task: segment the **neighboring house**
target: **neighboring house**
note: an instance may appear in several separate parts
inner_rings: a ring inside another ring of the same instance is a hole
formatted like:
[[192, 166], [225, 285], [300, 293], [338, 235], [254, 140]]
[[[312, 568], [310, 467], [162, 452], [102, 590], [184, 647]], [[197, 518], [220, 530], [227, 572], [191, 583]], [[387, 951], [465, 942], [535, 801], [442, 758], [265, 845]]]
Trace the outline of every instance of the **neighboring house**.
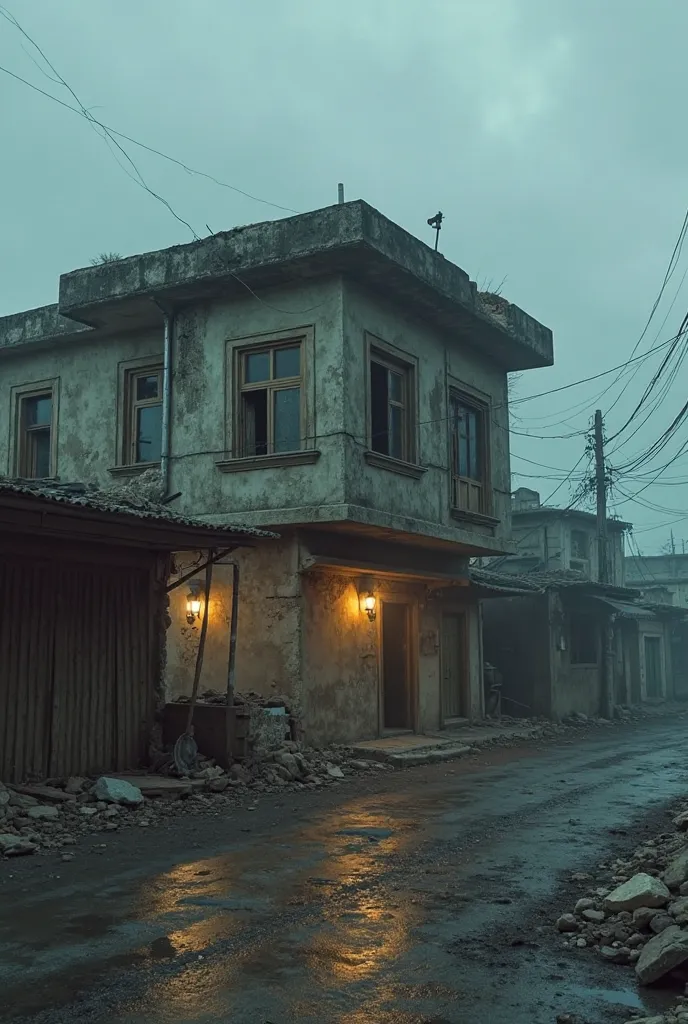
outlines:
[[[165, 491], [176, 508], [223, 528], [238, 524], [276, 529], [282, 539], [239, 554], [241, 588], [236, 688], [289, 696], [312, 743], [372, 738], [387, 730], [430, 730], [483, 710], [479, 598], [468, 576], [468, 559], [511, 551], [507, 373], [553, 364], [552, 332], [500, 297], [479, 293], [464, 271], [360, 201], [281, 220], [235, 229], [196, 242], [79, 270], [60, 277], [59, 304], [0, 319], [0, 466], [15, 474], [104, 482], [159, 467]], [[188, 693], [198, 635], [197, 621], [187, 622], [184, 594], [171, 601], [166, 678], [169, 695]], [[224, 689], [227, 625], [231, 604], [231, 568], [216, 567], [203, 685]], [[431, 594], [450, 587], [451, 599], [440, 602]]]
[[678, 608], [688, 609], [688, 554], [664, 554], [653, 556], [626, 556], [625, 561], [625, 571], [628, 582], [641, 591], [645, 599], [652, 603], [668, 604]]
[[171, 551], [232, 547], [261, 542], [264, 532], [236, 526], [216, 528], [147, 503], [77, 487], [40, 482], [0, 480], [0, 589], [3, 612], [0, 623], [0, 780], [13, 781], [129, 769], [146, 763], [154, 718], [164, 703], [163, 677], [167, 616], [167, 589]]
[[502, 673], [504, 710], [515, 715], [541, 715], [559, 720], [573, 713], [610, 716], [614, 705], [636, 704], [648, 700], [663, 700], [667, 695], [667, 679], [671, 677], [670, 650], [664, 624], [647, 608], [635, 603], [639, 592], [591, 581], [579, 572], [563, 569], [532, 572], [523, 575], [472, 569], [473, 580], [515, 590], [513, 595], [503, 600], [486, 602], [483, 611], [483, 637], [485, 658]]
[[[539, 493], [527, 488], [519, 488], [514, 492], [512, 502], [512, 533], [518, 555], [499, 563], [499, 569], [517, 572], [532, 569], [556, 570], [561, 569], [574, 570], [593, 580], [599, 579], [596, 516], [584, 511], [541, 506]], [[611, 518], [607, 520], [608, 582], [618, 586], [624, 586], [624, 533], [630, 528], [630, 524]]]
[[655, 556], [630, 556], [625, 558], [625, 572], [629, 584], [638, 588], [647, 602], [654, 607], [657, 615], [667, 623], [671, 641], [672, 684], [674, 696], [683, 699], [688, 699], [688, 554], [664, 554]]

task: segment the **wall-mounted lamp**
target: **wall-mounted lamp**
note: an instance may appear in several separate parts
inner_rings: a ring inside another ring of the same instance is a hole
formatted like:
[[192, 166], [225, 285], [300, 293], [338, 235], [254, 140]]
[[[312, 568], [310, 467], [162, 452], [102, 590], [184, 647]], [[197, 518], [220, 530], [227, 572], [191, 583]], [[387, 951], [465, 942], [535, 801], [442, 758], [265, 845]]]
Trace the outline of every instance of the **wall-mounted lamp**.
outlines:
[[192, 580], [189, 585], [189, 589], [186, 602], [186, 618], [188, 623], [192, 625], [196, 619], [200, 617], [202, 602], [201, 596], [202, 588], [202, 583], [197, 580]]
[[358, 582], [358, 591], [360, 611], [366, 614], [370, 622], [375, 621], [376, 617], [377, 599], [374, 590], [374, 581], [369, 577], [362, 577]]
[[376, 596], [371, 591], [362, 596], [361, 603], [363, 611], [367, 614], [369, 621], [373, 622], [376, 618]]

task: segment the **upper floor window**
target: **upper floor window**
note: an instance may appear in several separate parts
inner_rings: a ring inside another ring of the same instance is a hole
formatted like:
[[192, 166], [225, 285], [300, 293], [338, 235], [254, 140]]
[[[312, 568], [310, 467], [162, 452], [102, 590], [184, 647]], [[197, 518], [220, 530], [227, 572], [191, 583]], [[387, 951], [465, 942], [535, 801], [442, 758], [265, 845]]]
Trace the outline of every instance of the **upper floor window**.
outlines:
[[247, 457], [292, 452], [302, 449], [303, 389], [302, 344], [292, 341], [239, 352], [239, 434], [241, 450], [236, 455]]
[[159, 462], [161, 458], [162, 440], [162, 367], [158, 365], [128, 371], [126, 379], [126, 389], [125, 398], [127, 410], [124, 444], [125, 464], [135, 465]]
[[457, 393], [450, 393], [450, 431], [451, 447], [452, 507], [465, 511], [486, 514], [489, 510], [489, 496], [487, 465], [487, 408]]
[[569, 563], [570, 568], [578, 571], [587, 572], [589, 568], [589, 535], [585, 530], [573, 529], [570, 532], [570, 539], [571, 555]]
[[370, 400], [369, 423], [370, 447], [374, 452], [407, 462], [413, 462], [415, 457], [413, 412], [414, 396], [414, 370], [413, 365], [394, 360], [375, 348], [370, 349]]
[[51, 388], [37, 392], [29, 392], [20, 395], [18, 408], [17, 467], [18, 476], [25, 478], [46, 478], [54, 475], [53, 461], [53, 390]]

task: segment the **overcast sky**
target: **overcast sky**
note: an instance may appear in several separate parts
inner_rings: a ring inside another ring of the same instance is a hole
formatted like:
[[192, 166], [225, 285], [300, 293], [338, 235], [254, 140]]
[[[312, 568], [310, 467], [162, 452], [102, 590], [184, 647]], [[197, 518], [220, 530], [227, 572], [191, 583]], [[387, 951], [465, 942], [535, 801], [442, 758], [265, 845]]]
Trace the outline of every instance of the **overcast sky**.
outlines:
[[[39, 44], [88, 109], [110, 126], [270, 202], [304, 212], [336, 201], [337, 181], [345, 182], [347, 199], [363, 198], [419, 237], [433, 241], [425, 219], [441, 208], [446, 216], [440, 249], [483, 287], [490, 285], [554, 330], [556, 367], [528, 372], [515, 384], [516, 399], [551, 389], [619, 364], [631, 355], [657, 295], [688, 204], [685, 67], [688, 7], [684, 0], [137, 0], [7, 0], [6, 7]], [[0, 315], [56, 301], [58, 277], [106, 250], [128, 255], [190, 240], [189, 230], [129, 178], [87, 121], [0, 72], [1, 191], [0, 196]], [[532, 486], [563, 506], [575, 492], [562, 478], [583, 454], [586, 437], [548, 438], [586, 430], [600, 391], [616, 380], [614, 376], [513, 406], [513, 438], [514, 486]], [[616, 490], [613, 508], [635, 524], [637, 542], [644, 553], [657, 552], [673, 527], [678, 547], [687, 539], [688, 453], [646, 486], [688, 438], [684, 423], [662, 454], [618, 483], [634, 502]], [[126, 143], [147, 183], [202, 235], [285, 213], [222, 188]], [[609, 446], [611, 464], [628, 463], [661, 436], [685, 402], [685, 368], [636, 434], [643, 415]], [[71, 104], [74, 99], [31, 61], [40, 58], [16, 29], [0, 18], [0, 64]], [[688, 307], [688, 285], [677, 291], [688, 263], [685, 252], [638, 352], [673, 335]], [[626, 377], [600, 398], [610, 436], [623, 425], [667, 349], [643, 361], [621, 399], [610, 409]]]

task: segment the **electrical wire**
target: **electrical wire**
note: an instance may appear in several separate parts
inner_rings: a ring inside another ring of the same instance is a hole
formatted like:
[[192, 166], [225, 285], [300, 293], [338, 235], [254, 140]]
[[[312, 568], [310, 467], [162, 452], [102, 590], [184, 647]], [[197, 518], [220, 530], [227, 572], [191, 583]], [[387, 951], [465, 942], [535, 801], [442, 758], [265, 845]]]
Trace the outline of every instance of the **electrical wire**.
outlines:
[[[301, 211], [268, 200], [246, 191], [230, 183], [189, 165], [183, 161], [120, 131], [94, 117], [90, 111], [84, 111], [67, 103], [2, 65], [0, 65], [0, 71], [63, 107], [91, 121], [113, 135], [130, 143], [179, 167], [192, 176], [204, 178], [219, 186], [235, 192], [253, 201], [288, 213], [299, 214]], [[59, 79], [51, 79], [57, 83]]]

